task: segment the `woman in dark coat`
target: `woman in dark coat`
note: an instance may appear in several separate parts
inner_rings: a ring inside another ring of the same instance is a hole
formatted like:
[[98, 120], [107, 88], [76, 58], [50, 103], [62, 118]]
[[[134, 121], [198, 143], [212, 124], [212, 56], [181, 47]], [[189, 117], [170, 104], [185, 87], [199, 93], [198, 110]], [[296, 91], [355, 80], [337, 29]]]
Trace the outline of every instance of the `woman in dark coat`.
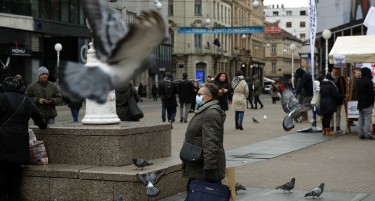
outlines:
[[330, 123], [334, 112], [336, 112], [337, 104], [337, 102], [341, 97], [331, 75], [327, 75], [322, 81], [320, 87], [320, 94], [321, 98], [320, 103], [320, 111], [323, 117], [322, 122], [323, 131], [322, 132], [323, 135], [336, 135], [336, 133], [331, 130]]
[[29, 99], [25, 97], [19, 89], [22, 86], [19, 80], [15, 77], [7, 77], [4, 81], [4, 93], [0, 93], [0, 126], [2, 130], [0, 134], [0, 200], [19, 200], [19, 191], [22, 174], [22, 165], [29, 164], [30, 162], [29, 135], [28, 131], [29, 119], [32, 118], [37, 126], [42, 129], [46, 128], [47, 124], [44, 120], [41, 114], [37, 108]]
[[116, 101], [116, 112], [121, 121], [139, 121], [139, 119], [137, 119], [133, 118], [129, 111], [128, 102], [130, 96], [134, 96], [135, 100], [138, 103], [140, 101], [140, 97], [135, 88], [132, 81], [130, 81], [128, 85], [115, 89]]
[[223, 111], [227, 111], [228, 109], [228, 95], [230, 92], [231, 87], [229, 82], [227, 74], [223, 72], [219, 72], [221, 73], [218, 73], [214, 80], [214, 84], [218, 87], [219, 91], [219, 95], [217, 99], [221, 108]]

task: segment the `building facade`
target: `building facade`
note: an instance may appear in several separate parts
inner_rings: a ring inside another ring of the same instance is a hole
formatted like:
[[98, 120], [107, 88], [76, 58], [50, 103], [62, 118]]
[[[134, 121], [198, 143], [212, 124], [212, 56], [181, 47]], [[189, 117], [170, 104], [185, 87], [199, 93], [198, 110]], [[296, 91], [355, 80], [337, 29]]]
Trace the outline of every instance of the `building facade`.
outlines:
[[285, 8], [283, 4], [279, 5], [266, 5], [264, 9], [264, 16], [266, 21], [279, 24], [278, 26], [284, 30], [288, 32], [302, 40], [305, 39], [309, 39], [309, 30], [308, 11], [308, 7], [292, 8]]
[[37, 69], [41, 66], [46, 66], [50, 72], [50, 79], [55, 82], [57, 71], [57, 53], [54, 48], [56, 43], [61, 43], [63, 47], [60, 56], [60, 60], [67, 60], [84, 62], [90, 34], [85, 24], [85, 18], [84, 18], [80, 0], [73, 1], [57, 0], [10, 1], [0, 1], [0, 59], [4, 64], [9, 60], [7, 67], [0, 68], [0, 79], [2, 80], [7, 76], [13, 76], [20, 73], [28, 83], [37, 79]]

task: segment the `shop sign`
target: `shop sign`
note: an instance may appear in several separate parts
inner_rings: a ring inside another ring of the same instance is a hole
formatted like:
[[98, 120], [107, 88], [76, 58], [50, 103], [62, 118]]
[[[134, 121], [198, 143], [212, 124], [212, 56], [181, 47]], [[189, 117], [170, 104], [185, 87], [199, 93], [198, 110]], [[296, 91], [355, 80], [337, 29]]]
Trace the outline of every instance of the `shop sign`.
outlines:
[[11, 55], [14, 56], [31, 56], [31, 50], [27, 49], [17, 48], [10, 48], [11, 52]]

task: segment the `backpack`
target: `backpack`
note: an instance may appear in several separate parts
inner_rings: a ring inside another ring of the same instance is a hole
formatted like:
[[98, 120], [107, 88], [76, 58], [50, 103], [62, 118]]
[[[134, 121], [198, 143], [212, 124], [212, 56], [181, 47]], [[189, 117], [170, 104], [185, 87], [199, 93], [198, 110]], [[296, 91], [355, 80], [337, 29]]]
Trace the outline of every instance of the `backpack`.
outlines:
[[172, 82], [167, 80], [165, 83], [164, 88], [164, 94], [167, 99], [171, 98], [173, 96], [174, 92], [174, 87]]

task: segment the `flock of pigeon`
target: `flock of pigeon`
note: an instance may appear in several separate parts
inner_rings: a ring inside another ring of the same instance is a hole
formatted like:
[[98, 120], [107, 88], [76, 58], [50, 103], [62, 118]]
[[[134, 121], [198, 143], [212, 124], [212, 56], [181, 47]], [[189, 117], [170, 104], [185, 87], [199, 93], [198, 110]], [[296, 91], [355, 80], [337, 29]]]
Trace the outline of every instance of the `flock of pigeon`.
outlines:
[[[320, 198], [320, 195], [323, 193], [324, 189], [324, 183], [321, 183], [319, 186], [310, 191], [311, 192], [306, 193], [304, 197], [313, 197], [314, 200], [316, 196], [317, 197]], [[293, 188], [294, 190], [295, 182], [295, 178], [292, 178], [291, 181], [289, 181], [282, 185], [276, 187], [276, 190], [280, 189], [286, 191], [290, 192]]]

